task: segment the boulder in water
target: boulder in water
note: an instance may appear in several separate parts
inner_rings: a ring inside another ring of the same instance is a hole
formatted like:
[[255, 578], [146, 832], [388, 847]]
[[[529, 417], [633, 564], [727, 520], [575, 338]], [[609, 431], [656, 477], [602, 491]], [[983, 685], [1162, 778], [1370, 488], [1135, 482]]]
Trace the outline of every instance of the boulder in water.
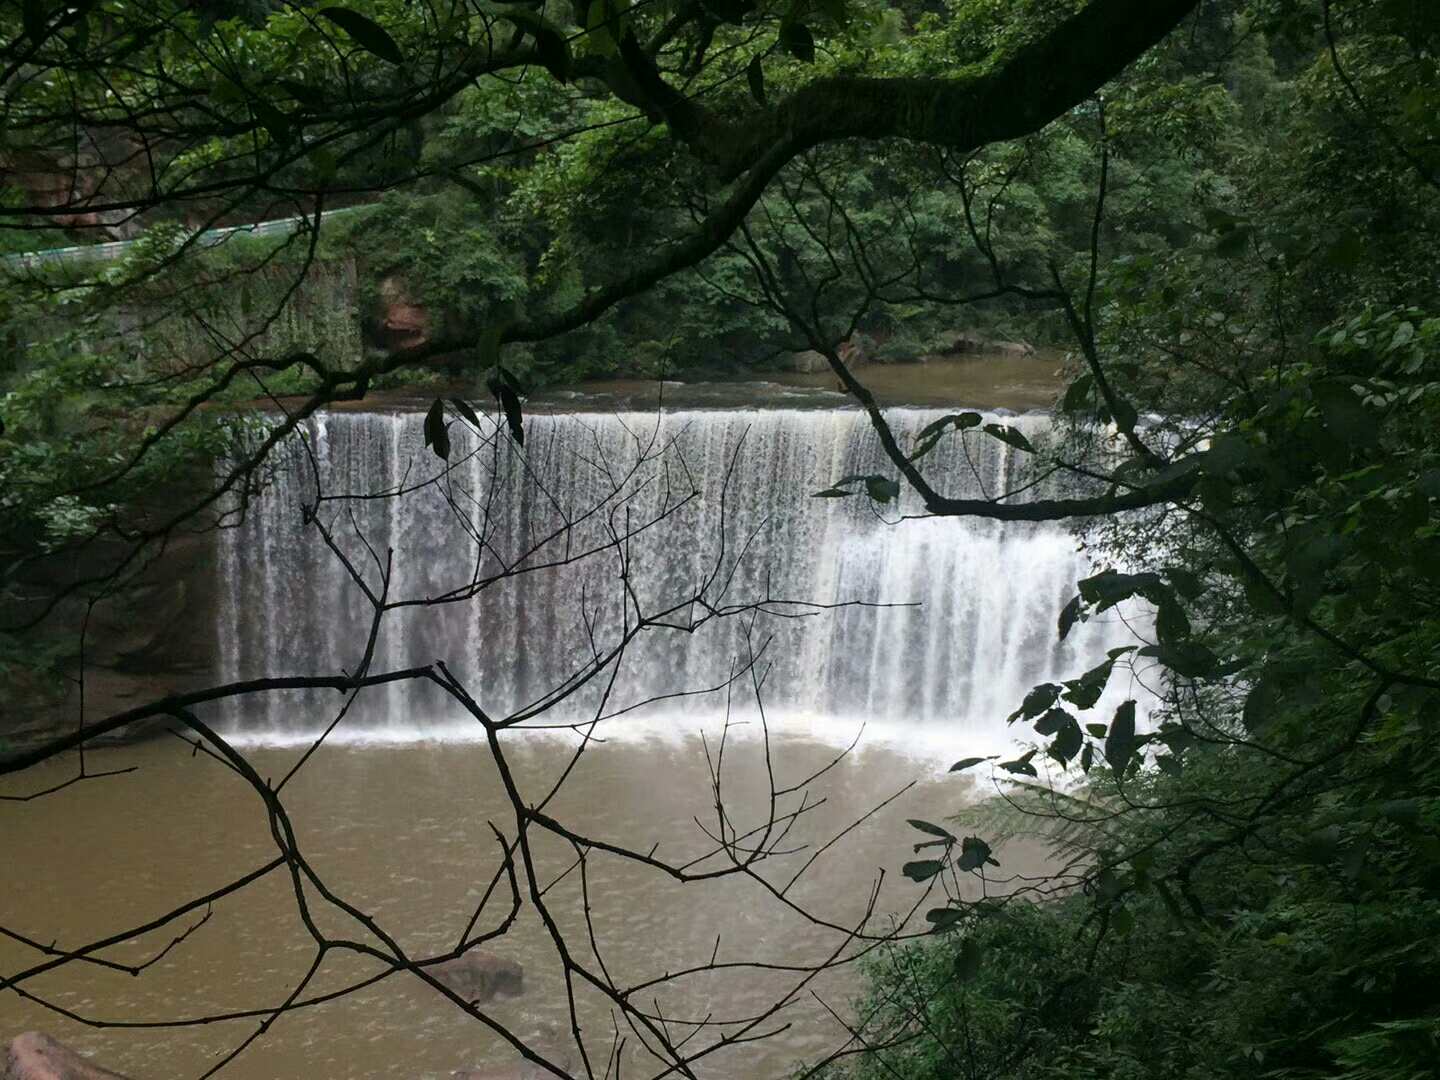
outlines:
[[[874, 357], [874, 342], [866, 335], [858, 334], [836, 346], [837, 357], [848, 367], [853, 368], [863, 366], [871, 362]], [[829, 362], [823, 354], [815, 350], [806, 350], [787, 354], [782, 363], [788, 371], [804, 374], [811, 374], [829, 370]]]
[[824, 355], [814, 350], [806, 350], [799, 352], [791, 353], [786, 357], [785, 365], [788, 370], [798, 373], [807, 374], [828, 370], [828, 362]]
[[940, 334], [938, 340], [938, 351], [943, 355], [972, 355], [995, 354], [1022, 357], [1035, 355], [1035, 348], [1028, 343], [1020, 341], [996, 340], [974, 331], [952, 330]]
[[996, 341], [990, 345], [994, 351], [1005, 355], [1023, 357], [1033, 356], [1037, 350], [1027, 342], [1019, 341]]
[[523, 993], [523, 969], [518, 962], [481, 950], [472, 950], [454, 958], [429, 966], [425, 970], [453, 992], [471, 1002], [487, 1002], [499, 997], [514, 997]]
[[0, 1080], [127, 1080], [122, 1075], [95, 1065], [91, 1061], [42, 1032], [32, 1031], [17, 1036], [9, 1044], [0, 1074]]

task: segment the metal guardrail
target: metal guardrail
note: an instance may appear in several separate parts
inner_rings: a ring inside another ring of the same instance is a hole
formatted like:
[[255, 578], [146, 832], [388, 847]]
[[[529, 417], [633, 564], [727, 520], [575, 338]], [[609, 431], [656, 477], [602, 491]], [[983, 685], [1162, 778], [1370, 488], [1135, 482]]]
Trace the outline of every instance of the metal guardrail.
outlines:
[[[138, 242], [141, 237], [92, 245], [81, 245], [0, 256], [0, 262], [8, 268], [31, 269], [47, 265], [94, 261], [111, 261], [122, 257], [126, 249]], [[204, 230], [191, 236], [192, 241], [197, 247], [206, 248], [217, 246], [235, 234], [244, 233], [254, 236], [284, 235], [299, 229], [310, 218], [303, 216]], [[356, 206], [325, 212], [321, 220], [372, 208], [367, 206]]]

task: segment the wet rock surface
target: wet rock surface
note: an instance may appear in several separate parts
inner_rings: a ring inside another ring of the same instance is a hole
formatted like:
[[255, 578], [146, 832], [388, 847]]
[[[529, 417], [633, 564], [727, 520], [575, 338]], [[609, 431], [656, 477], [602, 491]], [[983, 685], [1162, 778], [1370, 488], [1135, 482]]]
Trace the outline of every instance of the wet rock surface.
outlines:
[[127, 1080], [120, 1074], [103, 1068], [44, 1033], [32, 1030], [15, 1037], [7, 1047], [0, 1072], [0, 1080]]

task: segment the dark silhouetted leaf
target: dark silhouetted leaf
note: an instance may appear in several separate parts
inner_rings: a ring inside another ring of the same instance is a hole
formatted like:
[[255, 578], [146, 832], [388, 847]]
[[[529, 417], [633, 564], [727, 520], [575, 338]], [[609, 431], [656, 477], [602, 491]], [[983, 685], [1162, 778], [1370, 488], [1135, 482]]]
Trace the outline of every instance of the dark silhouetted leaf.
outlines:
[[1325, 865], [1333, 862], [1339, 856], [1343, 835], [1342, 830], [1337, 825], [1329, 825], [1308, 834], [1302, 838], [1296, 852], [1303, 861], [1318, 865]]
[[1352, 270], [1365, 254], [1365, 243], [1361, 236], [1352, 230], [1345, 230], [1326, 250], [1322, 257], [1323, 262], [1330, 267], [1341, 270]]
[[1105, 868], [1100, 871], [1095, 880], [1095, 891], [1102, 899], [1111, 900], [1119, 896], [1122, 890], [1122, 880], [1111, 868]]
[[1058, 622], [1059, 638], [1063, 641], [1080, 617], [1082, 600], [1080, 596], [1076, 595], [1067, 602], [1060, 614]]
[[925, 833], [952, 841], [956, 839], [948, 830], [932, 823], [917, 819], [908, 819], [907, 823], [916, 829]]
[[1166, 567], [1164, 574], [1174, 588], [1182, 595], [1191, 600], [1197, 597], [1203, 592], [1203, 584], [1196, 574], [1182, 567]]
[[1088, 709], [1094, 706], [1102, 695], [1116, 660], [1112, 657], [1086, 672], [1077, 679], [1066, 681], [1064, 699], [1070, 702], [1080, 709]]
[[1312, 392], [1327, 430], [1337, 438], [1348, 444], [1356, 446], [1368, 446], [1378, 438], [1378, 431], [1372, 418], [1357, 395], [1349, 386], [1338, 383], [1321, 383], [1313, 388]]
[[1140, 650], [1138, 655], [1153, 657], [1179, 675], [1189, 678], [1200, 678], [1222, 674], [1223, 670], [1217, 657], [1208, 647], [1193, 641], [1183, 641], [1178, 643], [1148, 646]]
[[988, 760], [993, 760], [993, 757], [972, 757], [959, 760], [952, 765], [948, 771], [953, 772], [962, 771]]
[[1043, 736], [1053, 735], [1069, 724], [1076, 724], [1074, 717], [1063, 709], [1055, 708], [1049, 710], [1035, 722], [1034, 728], [1037, 733]]
[[249, 103], [256, 119], [270, 135], [275, 144], [283, 147], [291, 141], [292, 130], [290, 122], [284, 113], [265, 100], [256, 98]]
[[867, 495], [874, 501], [884, 503], [891, 501], [899, 496], [900, 486], [898, 482], [890, 478], [874, 474], [857, 474], [842, 477], [830, 488], [814, 493], [811, 497], [837, 498], [853, 494], [848, 488], [855, 483], [863, 484]]
[[1094, 383], [1093, 376], [1089, 373], [1082, 375], [1069, 385], [1062, 401], [1062, 411], [1069, 413], [1077, 411], [1085, 407], [1089, 401]]
[[547, 27], [535, 32], [536, 48], [542, 64], [557, 81], [563, 84], [570, 81], [572, 70], [572, 61], [568, 43], [562, 35]]
[[793, 21], [782, 22], [779, 34], [779, 41], [784, 48], [802, 62], [809, 63], [814, 62], [815, 52], [814, 38], [811, 32], [804, 24]]
[[448, 461], [451, 446], [444, 414], [444, 404], [442, 399], [436, 398], [427, 412], [424, 422], [424, 443], [433, 450], [435, 454], [443, 460]]
[[319, 10], [317, 14], [329, 20], [341, 29], [365, 50], [382, 59], [397, 65], [404, 63], [404, 57], [397, 43], [385, 29], [367, 17], [351, 9], [340, 7], [328, 7]]
[[1104, 752], [1107, 763], [1117, 775], [1122, 775], [1129, 764], [1137, 747], [1135, 724], [1135, 700], [1129, 700], [1119, 706], [1111, 723], [1108, 735], [1105, 742]]
[[755, 5], [753, 0], [706, 0], [705, 9], [713, 14], [722, 21], [734, 25], [740, 25], [745, 15], [754, 10]]
[[1137, 594], [1158, 604], [1169, 594], [1169, 589], [1157, 574], [1150, 572], [1127, 574], [1111, 570], [1107, 570], [1079, 582], [1080, 594], [1084, 601], [1095, 605], [1097, 613]]
[[511, 436], [517, 444], [523, 446], [524, 442], [523, 419], [522, 408], [520, 398], [508, 383], [501, 382], [495, 392], [502, 407]]
[[992, 850], [989, 845], [978, 837], [970, 836], [963, 839], [961, 853], [956, 862], [957, 869], [964, 871], [972, 871], [978, 869], [987, 863], [996, 864], [992, 856]]
[[951, 928], [963, 918], [964, 912], [959, 909], [947, 907], [932, 909], [926, 912], [926, 919], [931, 923], [934, 930], [940, 932]]
[[1134, 429], [1139, 419], [1138, 413], [1134, 406], [1126, 399], [1116, 399], [1113, 418], [1118, 426], [1123, 430], [1130, 431]]
[[293, 79], [283, 78], [276, 81], [295, 100], [308, 108], [319, 109], [325, 106], [326, 100], [322, 90]]
[[983, 419], [980, 413], [973, 412], [946, 415], [926, 425], [916, 437], [915, 448], [910, 456], [911, 461], [918, 460], [933, 450], [945, 433], [952, 428], [958, 431], [962, 431], [979, 426]]
[[1027, 438], [1018, 429], [1004, 425], [992, 423], [984, 425], [983, 430], [988, 434], [1014, 448], [1026, 452], [1033, 452], [1034, 448]]
[[1038, 776], [1037, 770], [1030, 760], [1035, 756], [1036, 751], [1032, 749], [1015, 760], [999, 763], [999, 767], [1014, 774]]
[[933, 877], [941, 871], [943, 864], [937, 860], [918, 860], [905, 863], [901, 870], [905, 876], [916, 882], [923, 882]]
[[1029, 691], [1021, 707], [1009, 716], [1008, 723], [1020, 718], [1029, 719], [1039, 715], [1054, 704], [1061, 690], [1058, 684], [1046, 683], [1035, 687]]
[[1065, 720], [1057, 729], [1049, 750], [1050, 754], [1062, 763], [1067, 763], [1079, 753], [1084, 742], [1084, 738], [1077, 721], [1066, 712]]
[[755, 55], [746, 67], [746, 75], [750, 91], [757, 103], [763, 107], [767, 104], [765, 92], [763, 68], [760, 55]]
[[953, 963], [955, 978], [959, 981], [963, 982], [971, 980], [978, 974], [983, 957], [982, 948], [973, 938], [967, 938], [962, 943]]
[[465, 420], [478, 429], [480, 426], [480, 421], [478, 415], [475, 411], [464, 399], [457, 397], [452, 397], [450, 400], [455, 409]]
[[886, 503], [898, 497], [900, 493], [900, 486], [898, 482], [890, 478], [879, 476], [865, 477], [865, 485], [868, 496], [873, 500], [880, 503]]
[[1205, 471], [1211, 475], [1223, 477], [1235, 470], [1245, 468], [1256, 463], [1260, 455], [1259, 449], [1243, 435], [1227, 432], [1215, 436], [1203, 458]]
[[1254, 229], [1249, 226], [1237, 226], [1221, 233], [1214, 246], [1215, 253], [1224, 258], [1233, 258], [1245, 253], [1251, 238], [1254, 234]]
[[37, 43], [43, 39], [49, 20], [49, 3], [45, 0], [24, 0], [22, 11], [22, 19], [24, 30]]
[[1155, 626], [1158, 639], [1163, 643], [1173, 643], [1188, 636], [1191, 629], [1189, 620], [1179, 603], [1168, 598], [1158, 606]]

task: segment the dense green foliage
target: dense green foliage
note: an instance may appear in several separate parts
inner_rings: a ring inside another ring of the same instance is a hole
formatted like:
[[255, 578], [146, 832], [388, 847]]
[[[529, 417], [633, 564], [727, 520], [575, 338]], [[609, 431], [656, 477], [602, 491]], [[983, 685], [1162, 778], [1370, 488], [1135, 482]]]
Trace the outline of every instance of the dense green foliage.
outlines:
[[[1130, 672], [1163, 694], [1153, 733], [1136, 735], [1124, 716], [1088, 718], [1084, 680], [1037, 690], [1011, 721], [1033, 725], [1041, 754], [994, 765], [1004, 797], [945, 826], [952, 836], [1022, 833], [1049, 837], [1066, 871], [1034, 892], [1045, 902], [976, 900], [959, 839], [939, 842], [945, 857], [911, 865], [916, 879], [949, 884], [952, 902], [931, 912], [940, 936], [889, 950], [872, 964], [859, 1042], [874, 1049], [824, 1073], [860, 1077], [1343, 1077], [1347, 1080], [1419, 1080], [1440, 1060], [1440, 772], [1435, 736], [1440, 700], [1440, 323], [1433, 252], [1440, 228], [1440, 193], [1432, 174], [1440, 138], [1433, 101], [1440, 22], [1417, 5], [1354, 5], [1335, 23], [1336, 57], [1317, 23], [1236, 23], [1210, 139], [1198, 140], [1195, 188], [1165, 197], [1166, 212], [1194, 226], [1170, 242], [1137, 244], [1101, 274], [1102, 333], [1114, 388], [1175, 444], [1195, 447], [1156, 476], [1132, 463], [1142, 484], [1188, 474], [1195, 483], [1179, 508], [1089, 525], [1084, 534], [1098, 556], [1131, 569], [1090, 579], [1059, 628], [1135, 595], [1156, 610], [1155, 641], [1095, 675], [1095, 683]], [[1107, 411], [1088, 375], [1066, 397], [1080, 418]]]

